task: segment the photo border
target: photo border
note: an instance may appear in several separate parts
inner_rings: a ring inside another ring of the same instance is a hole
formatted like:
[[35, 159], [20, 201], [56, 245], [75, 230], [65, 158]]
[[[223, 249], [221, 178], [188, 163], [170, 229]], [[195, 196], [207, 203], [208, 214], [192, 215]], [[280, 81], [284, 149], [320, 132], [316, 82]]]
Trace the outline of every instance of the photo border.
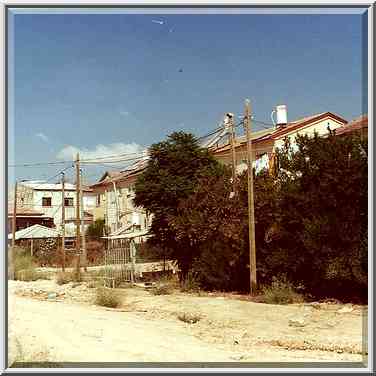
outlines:
[[[368, 92], [364, 94], [362, 104], [364, 109], [368, 109], [368, 121], [373, 125], [373, 98], [374, 78], [373, 74], [374, 50], [373, 46], [374, 36], [373, 21], [376, 14], [374, 4], [367, 2], [358, 3], [350, 2], [336, 2], [332, 3], [320, 2], [304, 4], [296, 3], [268, 2], [270, 3], [256, 2], [250, 4], [246, 2], [239, 2], [235, 4], [209, 4], [177, 4], [173, 2], [167, 2], [160, 4], [151, 0], [146, 4], [142, 1], [125, 4], [124, 2], [98, 3], [94, 1], [86, 2], [82, 1], [78, 2], [67, 1], [59, 2], [7, 1], [1, 7], [4, 24], [3, 34], [4, 55], [3, 64], [4, 80], [3, 101], [4, 125], [2, 134], [4, 138], [3, 151], [4, 164], [1, 171], [4, 183], [1, 188], [1, 192], [5, 206], [2, 227], [6, 235], [7, 212], [8, 182], [7, 168], [8, 162], [8, 138], [9, 134], [8, 123], [8, 74], [9, 70], [8, 61], [8, 55], [9, 47], [8, 43], [9, 9], [35, 9], [50, 8], [50, 10], [71, 8], [84, 10], [88, 9], [131, 8], [160, 9], [175, 8], [180, 10], [188, 8], [197, 9], [215, 8], [226, 9], [268, 8], [279, 9], [308, 9], [313, 8], [352, 9], [364, 7], [368, 8], [364, 16], [367, 20], [367, 30], [362, 31], [367, 34], [367, 42], [363, 38], [363, 64], [368, 63], [368, 70], [363, 68], [362, 83], [367, 84]], [[191, 371], [208, 372], [223, 372], [229, 370], [236, 372], [248, 372], [254, 370], [260, 372], [263, 367], [262, 373], [283, 369], [281, 372], [289, 372], [296, 373], [301, 371], [340, 372], [346, 373], [355, 371], [363, 373], [373, 370], [373, 352], [368, 354], [368, 367], [359, 368], [359, 363], [341, 362], [290, 363], [286, 362], [260, 363], [250, 363], [252, 367], [247, 368], [243, 362], [219, 363], [198, 363], [188, 362], [161, 363], [157, 362], [149, 363], [133, 363], [130, 369], [130, 363], [107, 363], [103, 362], [93, 363], [64, 363], [63, 368], [7, 368], [8, 350], [8, 331], [7, 266], [8, 259], [7, 246], [7, 237], [4, 235], [3, 269], [5, 284], [3, 284], [2, 294], [5, 310], [5, 317], [3, 321], [4, 335], [3, 369], [10, 373], [15, 373], [20, 371], [34, 373], [49, 372], [53, 369], [59, 372], [69, 372], [73, 371], [82, 372], [84, 367], [88, 372], [101, 372], [105, 369], [113, 372], [115, 367], [122, 372], [143, 372], [147, 369], [157, 372], [187, 372], [187, 367]], [[373, 254], [373, 210], [375, 205], [372, 201], [373, 195], [368, 195], [370, 213], [368, 221], [370, 231], [368, 244], [369, 254], [368, 324], [362, 328], [368, 333], [368, 349], [374, 350], [373, 322], [374, 298], [372, 269], [375, 265]], [[373, 165], [369, 162], [369, 185], [373, 194]], [[374, 142], [373, 127], [368, 128], [369, 135]], [[373, 146], [369, 146], [369, 154], [373, 162]], [[119, 368], [119, 364], [125, 364], [128, 366], [123, 369]], [[218, 364], [218, 368], [213, 367], [212, 364]], [[366, 53], [364, 49], [365, 45], [368, 47]], [[199, 367], [191, 367], [192, 364]], [[162, 365], [166, 368], [158, 368]]]

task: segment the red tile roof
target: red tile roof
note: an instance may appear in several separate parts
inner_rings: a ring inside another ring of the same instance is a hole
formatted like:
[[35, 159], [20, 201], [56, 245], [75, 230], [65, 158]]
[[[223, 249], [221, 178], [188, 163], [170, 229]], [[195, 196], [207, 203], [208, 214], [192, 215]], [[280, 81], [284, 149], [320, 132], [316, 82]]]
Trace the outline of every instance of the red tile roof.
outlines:
[[[43, 216], [44, 214], [44, 213], [36, 211], [30, 208], [20, 207], [18, 207], [16, 208], [17, 212], [17, 216]], [[9, 203], [8, 204], [8, 216], [13, 216], [13, 203], [11, 202]]]
[[366, 132], [368, 129], [368, 115], [363, 115], [351, 121], [344, 126], [336, 130], [336, 135], [340, 135], [353, 132], [356, 132], [364, 129]]
[[[257, 136], [252, 138], [252, 144], [256, 144], [263, 141], [268, 140], [274, 140], [278, 138], [282, 137], [292, 131], [300, 128], [315, 122], [329, 117], [338, 121], [344, 125], [347, 124], [347, 121], [341, 117], [333, 113], [329, 112], [325, 112], [302, 118], [288, 123], [285, 127], [276, 129], [275, 128], [271, 128], [258, 132], [254, 132], [253, 136]], [[219, 153], [229, 149], [231, 145], [227, 144], [214, 149], [213, 150], [214, 153]], [[236, 147], [246, 143], [245, 135], [237, 138], [235, 143]]]
[[343, 124], [347, 124], [347, 121], [341, 117], [333, 113], [329, 112], [324, 112], [326, 113], [322, 113], [300, 119], [293, 122], [288, 123], [285, 127], [278, 129], [271, 135], [271, 138], [274, 139], [279, 138], [292, 131], [300, 128], [310, 124], [314, 122], [319, 121], [327, 117], [330, 117], [338, 121]]

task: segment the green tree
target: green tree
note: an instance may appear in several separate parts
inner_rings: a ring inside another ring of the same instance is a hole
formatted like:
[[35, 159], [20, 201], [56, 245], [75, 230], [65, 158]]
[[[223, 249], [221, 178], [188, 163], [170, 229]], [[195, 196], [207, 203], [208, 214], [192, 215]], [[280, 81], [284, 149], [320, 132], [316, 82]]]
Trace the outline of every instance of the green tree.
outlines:
[[[296, 148], [292, 148], [288, 140], [278, 154], [279, 173], [275, 178], [265, 173], [255, 176], [255, 222], [258, 280], [260, 284], [270, 284], [275, 277], [288, 280], [297, 285], [304, 285], [307, 293], [317, 296], [328, 296], [342, 298], [365, 295], [367, 282], [367, 144], [356, 137], [338, 138], [333, 134], [326, 138], [298, 137]], [[248, 291], [249, 287], [248, 217], [247, 210], [247, 174], [240, 175], [238, 185], [238, 194], [231, 198], [231, 173], [225, 168], [222, 174], [203, 176], [190, 196], [179, 204], [177, 211], [169, 220], [177, 237], [186, 240], [194, 251], [193, 271], [198, 275], [202, 287], [209, 289]]]
[[368, 159], [367, 152], [367, 141], [361, 141], [357, 136], [337, 137], [333, 134], [326, 138], [301, 136], [297, 138], [297, 150], [293, 151], [287, 140], [283, 151], [278, 152], [279, 172], [278, 180], [281, 186], [278, 206], [281, 226], [279, 240], [271, 244], [275, 252], [271, 252], [267, 261], [274, 267], [274, 271], [281, 270], [281, 264], [292, 280], [302, 281], [314, 295], [333, 294], [338, 295], [357, 295], [365, 293], [367, 284], [366, 254], [367, 212], [367, 179]]
[[[248, 231], [247, 186], [247, 172], [238, 177], [238, 194], [234, 196], [229, 194], [232, 190], [231, 173], [230, 169], [224, 168], [223, 173], [212, 176], [203, 177], [192, 195], [179, 205], [178, 214], [172, 221], [174, 227], [178, 236], [189, 238], [191, 245], [196, 251], [196, 257], [193, 266], [193, 270], [203, 288], [208, 289], [240, 291], [249, 291], [249, 254]], [[277, 227], [272, 225], [276, 220], [276, 206], [277, 188], [273, 178], [264, 173], [255, 178], [255, 212], [257, 252], [261, 260], [258, 264], [259, 280], [263, 281], [267, 275], [268, 269], [264, 264], [264, 260], [269, 251], [267, 236], [274, 238], [273, 230]]]
[[97, 219], [95, 222], [89, 225], [86, 231], [86, 236], [88, 236], [89, 240], [100, 240], [104, 235], [108, 233], [108, 228], [106, 227], [104, 219]]
[[138, 178], [135, 187], [135, 205], [144, 207], [148, 211], [153, 214], [153, 219], [150, 232], [152, 236], [150, 242], [164, 250], [165, 254], [176, 259], [182, 272], [182, 278], [184, 279], [193, 261], [195, 250], [191, 247], [188, 237], [178, 237], [175, 230], [171, 225], [171, 220], [177, 213], [177, 209], [180, 202], [188, 198], [194, 190], [200, 177], [214, 173], [220, 168], [218, 163], [206, 149], [202, 149], [193, 135], [183, 132], [173, 132], [165, 141], [152, 145], [149, 150], [150, 158], [147, 168]]

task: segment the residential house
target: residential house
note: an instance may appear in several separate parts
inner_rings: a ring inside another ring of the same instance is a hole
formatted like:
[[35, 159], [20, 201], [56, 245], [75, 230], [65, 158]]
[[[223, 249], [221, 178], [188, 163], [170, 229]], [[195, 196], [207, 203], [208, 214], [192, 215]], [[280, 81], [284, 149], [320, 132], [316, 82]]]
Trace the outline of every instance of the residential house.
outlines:
[[[59, 229], [62, 224], [62, 183], [49, 183], [42, 181], [23, 181], [18, 184], [17, 195], [17, 206], [18, 210], [32, 210], [40, 212], [45, 216], [53, 218], [54, 225]], [[70, 236], [75, 234], [76, 202], [76, 185], [69, 183], [65, 183], [65, 196], [64, 200], [66, 225], [65, 227], [66, 235]], [[89, 212], [95, 207], [95, 196], [90, 188], [83, 187], [83, 210]]]
[[349, 133], [361, 135], [359, 136], [366, 138], [368, 137], [368, 116], [366, 115], [361, 115], [361, 116], [357, 118], [352, 120], [348, 123], [346, 124], [342, 127], [336, 130], [336, 135], [340, 136], [344, 135], [348, 135]]
[[[46, 215], [42, 211], [37, 211], [31, 208], [24, 207], [22, 208], [17, 208], [16, 219], [16, 231], [18, 231], [31, 226], [36, 225], [40, 225], [51, 228], [54, 227], [54, 223], [53, 218]], [[8, 234], [12, 232], [13, 228], [13, 204], [11, 201], [8, 206], [8, 222], [7, 220], [8, 228]]]
[[109, 228], [112, 235], [116, 234], [127, 233], [133, 231], [140, 231], [147, 230], [151, 223], [151, 218], [143, 208], [137, 207], [132, 203], [135, 196], [134, 187], [137, 178], [147, 166], [148, 157], [144, 157], [139, 161], [135, 163], [125, 170], [120, 172], [106, 172], [97, 183], [90, 186], [96, 196], [96, 208], [94, 211], [94, 220], [100, 218], [104, 218], [106, 224]]
[[[254, 161], [261, 160], [261, 157], [266, 156], [266, 160], [272, 160], [274, 154], [277, 148], [283, 147], [284, 140], [287, 136], [293, 145], [298, 135], [303, 135], [313, 136], [315, 132], [320, 136], [324, 136], [329, 134], [329, 130], [336, 130], [341, 129], [348, 123], [345, 119], [331, 112], [326, 112], [303, 118], [287, 123], [277, 124], [275, 126], [253, 132], [251, 137], [252, 143], [252, 157]], [[241, 136], [236, 138], [235, 142], [236, 160], [237, 171], [240, 172], [247, 168], [247, 141], [245, 136]], [[218, 160], [226, 164], [232, 164], [231, 149], [231, 145], [227, 143], [224, 145], [214, 145], [209, 148]]]

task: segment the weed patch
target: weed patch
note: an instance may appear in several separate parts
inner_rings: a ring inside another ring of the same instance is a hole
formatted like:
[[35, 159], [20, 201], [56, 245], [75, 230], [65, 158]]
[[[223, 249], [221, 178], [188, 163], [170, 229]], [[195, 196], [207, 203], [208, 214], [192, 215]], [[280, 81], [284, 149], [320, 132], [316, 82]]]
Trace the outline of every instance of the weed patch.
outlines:
[[59, 272], [56, 278], [56, 282], [59, 286], [60, 285], [66, 284], [72, 282], [78, 283], [82, 282], [82, 278], [81, 273], [78, 273], [75, 271], [71, 272]]
[[99, 287], [101, 288], [97, 288], [96, 295], [95, 303], [100, 306], [102, 306], [110, 308], [116, 308], [120, 306], [122, 302], [120, 297], [118, 293], [112, 289], [107, 288], [103, 287]]
[[304, 296], [296, 292], [294, 286], [289, 282], [285, 280], [279, 280], [275, 279], [270, 286], [264, 287], [263, 290], [264, 298], [264, 302], [268, 304], [287, 304], [300, 303], [304, 302]]
[[178, 314], [177, 317], [179, 320], [189, 324], [192, 324], [196, 323], [201, 320], [201, 316], [199, 314], [183, 312]]

